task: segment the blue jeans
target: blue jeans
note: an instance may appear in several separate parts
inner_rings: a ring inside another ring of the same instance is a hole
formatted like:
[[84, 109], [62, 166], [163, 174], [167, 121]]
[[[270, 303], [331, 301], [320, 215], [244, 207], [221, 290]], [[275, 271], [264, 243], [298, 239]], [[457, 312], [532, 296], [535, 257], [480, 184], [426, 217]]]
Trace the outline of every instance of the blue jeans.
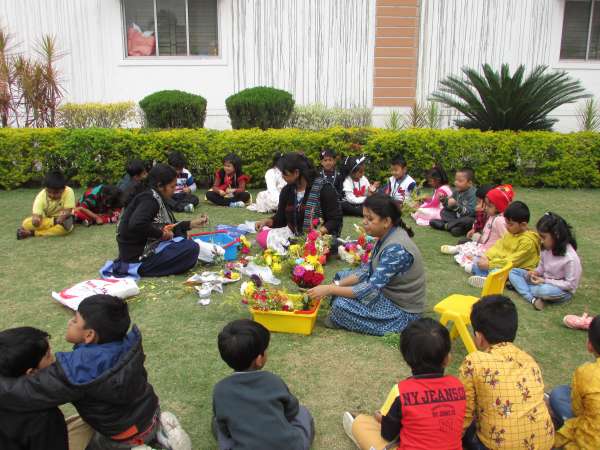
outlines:
[[550, 405], [556, 420], [558, 428], [562, 427], [562, 426], [566, 420], [574, 416], [572, 409], [571, 398], [571, 387], [567, 385], [560, 385], [553, 389], [550, 394]]
[[510, 271], [509, 276], [510, 282], [518, 293], [526, 300], [531, 303], [535, 297], [547, 301], [555, 303], [562, 303], [571, 299], [572, 295], [571, 293], [548, 283], [538, 284], [531, 284], [528, 280], [527, 270], [517, 268]]

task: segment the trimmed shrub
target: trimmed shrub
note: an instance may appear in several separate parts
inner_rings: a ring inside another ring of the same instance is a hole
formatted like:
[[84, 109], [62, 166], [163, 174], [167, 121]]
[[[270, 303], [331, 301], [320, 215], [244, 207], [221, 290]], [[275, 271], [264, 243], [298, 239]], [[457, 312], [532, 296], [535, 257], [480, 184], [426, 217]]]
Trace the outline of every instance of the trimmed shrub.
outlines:
[[340, 156], [365, 154], [370, 158], [366, 173], [370, 179], [384, 181], [389, 174], [389, 162], [395, 153], [403, 153], [408, 163], [410, 175], [421, 181], [434, 162], [440, 162], [450, 172], [466, 165], [474, 167], [477, 183], [504, 182], [527, 187], [562, 187], [569, 188], [600, 187], [600, 134], [591, 132], [565, 134], [546, 132], [482, 132], [475, 130], [439, 130], [419, 129], [396, 131], [377, 129], [353, 129], [332, 128], [318, 132], [289, 129], [261, 131], [257, 129], [232, 131], [201, 130], [77, 129], [0, 129], [0, 187], [8, 189], [30, 182], [38, 182], [49, 168], [61, 167], [74, 184], [85, 185], [96, 182], [116, 182], [123, 175], [126, 161], [133, 158], [163, 161], [173, 149], [182, 152], [188, 160], [188, 167], [196, 176], [211, 175], [220, 166], [222, 157], [233, 151], [242, 156], [246, 173], [252, 176], [251, 188], [262, 185], [265, 170], [275, 150], [286, 152], [301, 150], [318, 164], [319, 151], [324, 147], [334, 148]]
[[290, 128], [306, 129], [316, 131], [337, 126], [347, 128], [371, 126], [372, 116], [372, 109], [365, 107], [339, 108], [328, 108], [324, 105], [318, 104], [300, 106], [296, 105], [286, 126]]
[[292, 95], [288, 92], [270, 87], [255, 87], [243, 90], [231, 96], [226, 99], [226, 106], [230, 117], [232, 128], [237, 129], [259, 128], [265, 130], [272, 128], [283, 128], [287, 122], [294, 108], [294, 101]]
[[108, 128], [133, 127], [139, 124], [139, 120], [137, 108], [135, 102], [119, 102], [115, 103], [67, 103], [59, 108], [59, 121], [60, 125], [66, 128]]
[[171, 128], [203, 128], [206, 115], [206, 108], [207, 102], [203, 97], [185, 92], [176, 90], [167, 90], [154, 93], [141, 100], [139, 104], [144, 113], [147, 127], [154, 128], [168, 129]]

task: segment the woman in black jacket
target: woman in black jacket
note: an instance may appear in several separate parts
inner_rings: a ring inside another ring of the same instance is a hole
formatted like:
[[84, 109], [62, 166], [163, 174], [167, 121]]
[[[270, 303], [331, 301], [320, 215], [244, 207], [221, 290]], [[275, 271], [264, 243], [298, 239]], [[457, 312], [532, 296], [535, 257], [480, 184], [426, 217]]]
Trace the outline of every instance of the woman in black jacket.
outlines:
[[314, 219], [320, 220], [320, 232], [337, 237], [341, 233], [343, 222], [343, 215], [335, 187], [323, 177], [319, 177], [317, 172], [313, 165], [305, 156], [298, 153], [288, 153], [281, 158], [278, 165], [287, 184], [281, 191], [277, 211], [273, 217], [257, 222], [256, 226], [257, 230], [267, 227], [273, 228], [288, 227], [297, 235], [304, 234], [310, 231], [314, 226]]
[[194, 241], [187, 239], [187, 231], [204, 225], [208, 220], [205, 215], [190, 221], [176, 222], [173, 212], [168, 205], [168, 201], [174, 193], [176, 185], [176, 171], [168, 165], [158, 164], [151, 169], [148, 178], [149, 188], [138, 194], [125, 209], [120, 219], [117, 232], [117, 239], [119, 254], [117, 260], [103, 269], [103, 273], [111, 273], [115, 276], [137, 275], [142, 277], [163, 276], [182, 273], [194, 267], [197, 262], [199, 247]]

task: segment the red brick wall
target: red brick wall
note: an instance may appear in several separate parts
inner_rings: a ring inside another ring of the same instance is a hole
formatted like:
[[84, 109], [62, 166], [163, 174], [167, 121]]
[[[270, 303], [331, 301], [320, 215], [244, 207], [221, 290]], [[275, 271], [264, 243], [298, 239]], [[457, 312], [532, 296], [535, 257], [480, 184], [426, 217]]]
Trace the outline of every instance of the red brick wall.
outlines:
[[411, 106], [415, 103], [417, 74], [419, 7], [419, 0], [377, 0], [376, 23], [376, 35], [375, 50], [373, 106]]

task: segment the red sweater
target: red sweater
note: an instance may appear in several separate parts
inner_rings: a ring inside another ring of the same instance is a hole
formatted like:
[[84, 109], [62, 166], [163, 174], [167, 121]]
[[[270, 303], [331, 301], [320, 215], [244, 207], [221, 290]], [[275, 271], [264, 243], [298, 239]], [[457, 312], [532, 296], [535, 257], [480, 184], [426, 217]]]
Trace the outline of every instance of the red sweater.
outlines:
[[401, 408], [401, 425], [399, 450], [462, 450], [461, 442], [466, 405], [466, 400], [464, 387], [458, 379], [449, 375], [440, 377], [434, 378], [416, 378], [412, 377], [402, 381], [398, 385]]
[[235, 193], [245, 192], [245, 187], [246, 183], [250, 181], [250, 177], [244, 174], [243, 174], [238, 177], [234, 174], [230, 175], [224, 175], [222, 178], [222, 169], [218, 169], [215, 174], [215, 180], [213, 185], [213, 189], [225, 191], [229, 188], [235, 188]]

